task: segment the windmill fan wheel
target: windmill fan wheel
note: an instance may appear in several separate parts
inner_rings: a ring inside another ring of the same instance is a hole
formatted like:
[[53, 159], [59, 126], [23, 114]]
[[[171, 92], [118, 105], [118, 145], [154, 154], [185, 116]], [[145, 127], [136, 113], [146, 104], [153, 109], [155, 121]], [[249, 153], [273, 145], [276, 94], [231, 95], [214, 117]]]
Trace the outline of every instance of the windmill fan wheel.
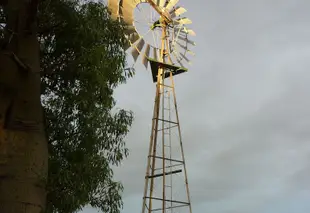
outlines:
[[[150, 60], [176, 66], [185, 67], [184, 62], [190, 64], [189, 54], [194, 55], [190, 48], [196, 44], [191, 40], [190, 41], [189, 36], [195, 36], [195, 32], [186, 26], [192, 23], [192, 21], [186, 17], [181, 17], [187, 10], [181, 6], [177, 6], [178, 0], [169, 0], [171, 1], [162, 0], [108, 0], [108, 7], [114, 20], [122, 21], [126, 26], [125, 35], [128, 43], [125, 49], [129, 50], [135, 62], [140, 56], [145, 67], [147, 68]], [[162, 47], [160, 42], [165, 39], [167, 46], [165, 48], [165, 57], [161, 59], [160, 55]], [[165, 31], [165, 38], [161, 35], [163, 30]]]

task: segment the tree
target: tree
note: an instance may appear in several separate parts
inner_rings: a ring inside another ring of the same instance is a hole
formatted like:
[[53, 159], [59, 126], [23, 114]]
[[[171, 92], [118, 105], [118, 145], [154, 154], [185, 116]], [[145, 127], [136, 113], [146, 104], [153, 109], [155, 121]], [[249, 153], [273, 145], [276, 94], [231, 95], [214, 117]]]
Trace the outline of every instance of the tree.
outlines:
[[[46, 144], [45, 135], [49, 143], [47, 191], [47, 212], [53, 213], [74, 212], [89, 204], [100, 209], [104, 212], [118, 212], [122, 203], [121, 198], [122, 185], [113, 180], [113, 173], [111, 169], [111, 164], [117, 165], [129, 154], [124, 143], [124, 138], [128, 132], [133, 120], [132, 113], [124, 110], [114, 110], [115, 102], [113, 98], [113, 91], [120, 83], [125, 83], [127, 78], [132, 76], [131, 72], [123, 72], [126, 64], [123, 46], [126, 42], [123, 36], [123, 26], [112, 21], [105, 6], [100, 3], [58, 0], [46, 0], [40, 2], [38, 9], [38, 28], [35, 39], [39, 42], [41, 55], [40, 62], [41, 68], [36, 67], [40, 69], [41, 79], [37, 74], [36, 88], [41, 94], [45, 117], [46, 133], [40, 131], [40, 144]], [[2, 196], [4, 192], [0, 188], [0, 205], [6, 200]], [[0, 82], [3, 83], [1, 73], [3, 69], [1, 65], [0, 74]], [[38, 107], [40, 94], [37, 93], [36, 98]], [[41, 152], [46, 162], [47, 152]], [[24, 81], [24, 77], [20, 77], [19, 81], [16, 85]], [[40, 175], [43, 183], [46, 175]], [[37, 200], [33, 206], [39, 206]], [[7, 11], [4, 17], [8, 19]], [[41, 80], [42, 87], [38, 89]], [[7, 35], [4, 40], [10, 39]], [[0, 96], [1, 102], [5, 99]], [[40, 205], [45, 205], [42, 200]]]
[[39, 213], [45, 207], [45, 187], [48, 163], [47, 144], [43, 122], [42, 111], [40, 100], [40, 78], [39, 45], [36, 33], [35, 9], [36, 1], [29, 2], [18, 0], [5, 1], [1, 0], [0, 4], [2, 7], [1, 14], [1, 27], [5, 27], [5, 31], [1, 33], [0, 66], [0, 212], [12, 213], [19, 212], [24, 212]]

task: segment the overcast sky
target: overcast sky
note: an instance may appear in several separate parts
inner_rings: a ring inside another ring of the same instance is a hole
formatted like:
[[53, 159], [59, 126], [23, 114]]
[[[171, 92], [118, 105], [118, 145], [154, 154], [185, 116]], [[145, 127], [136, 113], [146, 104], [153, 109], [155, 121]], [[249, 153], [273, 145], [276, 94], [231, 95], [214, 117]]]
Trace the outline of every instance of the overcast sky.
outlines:
[[[197, 53], [189, 72], [175, 78], [180, 120], [183, 134], [193, 211], [193, 213], [203, 212], [212, 213], [310, 213], [310, 205], [310, 65], [310, 0], [180, 0], [180, 4], [188, 9], [187, 15], [193, 22], [192, 27], [197, 33], [195, 40], [198, 46], [193, 50]], [[138, 65], [135, 78], [119, 88], [116, 93], [118, 106], [135, 111], [135, 122], [131, 131], [127, 138], [127, 145], [130, 149], [130, 156], [120, 168], [116, 169], [116, 179], [121, 180], [125, 186], [124, 199], [125, 204], [123, 213], [141, 212], [143, 185], [150, 131], [155, 86], [152, 82], [150, 72]], [[83, 213], [95, 213], [90, 209], [85, 209]]]

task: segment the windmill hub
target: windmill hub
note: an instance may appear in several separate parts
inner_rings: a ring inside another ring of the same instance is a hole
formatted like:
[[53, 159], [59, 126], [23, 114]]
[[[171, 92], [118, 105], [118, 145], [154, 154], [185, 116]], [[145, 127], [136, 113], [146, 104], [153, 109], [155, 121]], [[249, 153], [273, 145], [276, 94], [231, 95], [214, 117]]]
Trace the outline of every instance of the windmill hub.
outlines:
[[162, 11], [161, 17], [162, 21], [167, 23], [167, 24], [172, 22], [172, 18], [169, 12], [166, 8], [163, 8]]
[[156, 21], [155, 21], [151, 27], [152, 31], [153, 30], [158, 27], [161, 27], [166, 26], [170, 23], [172, 23], [172, 20], [170, 15], [166, 10], [165, 12], [162, 17], [161, 15], [160, 18]]
[[152, 29], [150, 30], [154, 30], [158, 27], [161, 27], [161, 23], [160, 20], [155, 21], [153, 24], [152, 24], [150, 28]]

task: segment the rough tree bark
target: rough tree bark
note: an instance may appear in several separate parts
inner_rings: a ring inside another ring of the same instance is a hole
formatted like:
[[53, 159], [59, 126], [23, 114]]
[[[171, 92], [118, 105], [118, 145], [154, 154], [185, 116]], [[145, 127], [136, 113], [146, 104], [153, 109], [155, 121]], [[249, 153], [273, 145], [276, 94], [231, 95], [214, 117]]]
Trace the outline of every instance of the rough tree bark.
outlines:
[[0, 6], [4, 6], [8, 18], [6, 28], [5, 43], [0, 50], [0, 213], [41, 213], [45, 211], [46, 194], [45, 187], [47, 176], [47, 167], [48, 153], [40, 97], [40, 83], [39, 46], [36, 34], [36, 24], [35, 20], [37, 4], [37, 0], [0, 0]]

